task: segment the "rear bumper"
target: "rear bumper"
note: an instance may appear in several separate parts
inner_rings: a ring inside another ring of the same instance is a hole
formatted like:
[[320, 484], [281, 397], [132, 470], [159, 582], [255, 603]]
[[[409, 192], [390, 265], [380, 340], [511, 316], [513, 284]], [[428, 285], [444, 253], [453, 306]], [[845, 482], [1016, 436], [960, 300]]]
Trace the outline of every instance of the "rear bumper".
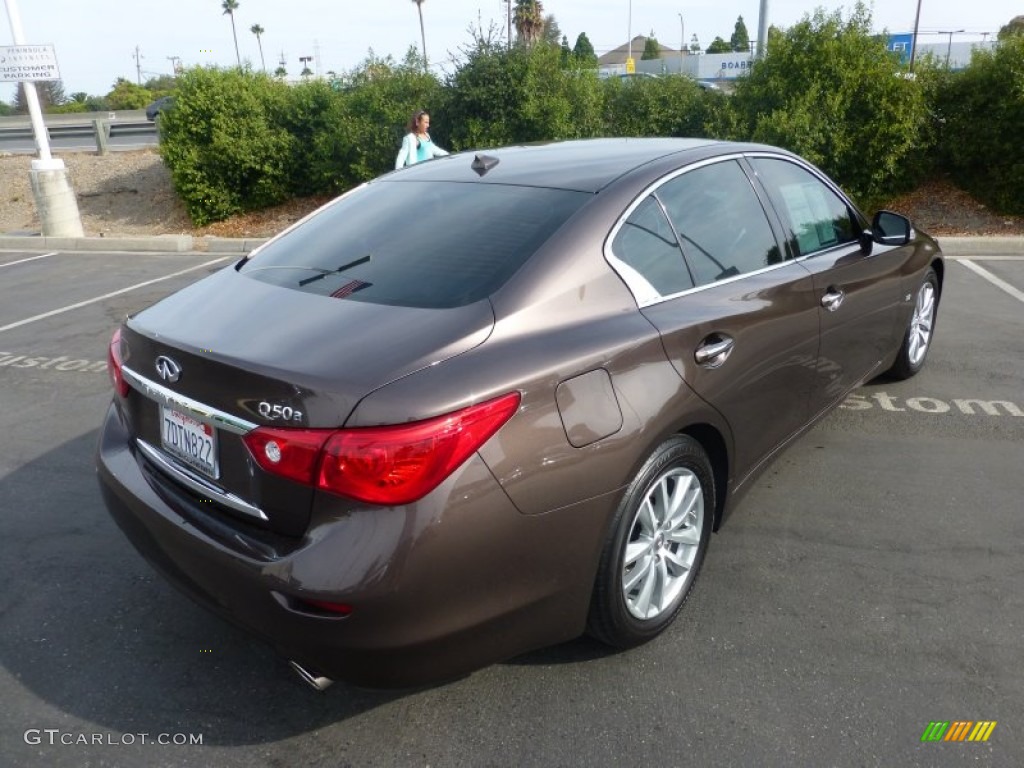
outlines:
[[[606, 496], [545, 515], [524, 516], [516, 510], [481, 460], [475, 456], [428, 497], [411, 506], [395, 508], [357, 507], [338, 497], [318, 495], [309, 529], [302, 538], [274, 541], [246, 535], [246, 524], [206, 514], [159, 490], [147, 477], [146, 459], [139, 455], [114, 403], [106, 414], [96, 454], [101, 490], [111, 515], [140, 553], [182, 591], [225, 618], [264, 638], [282, 654], [325, 676], [374, 687], [409, 686], [450, 678], [523, 652], [573, 638], [583, 631], [601, 543], [615, 500]], [[301, 602], [305, 599], [345, 602], [354, 608], [347, 617], [325, 614]]]

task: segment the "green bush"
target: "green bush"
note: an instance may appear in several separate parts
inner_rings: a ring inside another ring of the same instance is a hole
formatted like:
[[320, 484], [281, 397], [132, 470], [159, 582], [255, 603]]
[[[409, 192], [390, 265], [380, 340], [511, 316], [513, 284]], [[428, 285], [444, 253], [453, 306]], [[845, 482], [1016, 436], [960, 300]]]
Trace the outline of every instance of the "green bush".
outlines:
[[707, 136], [713, 130], [709, 123], [712, 110], [721, 106], [725, 98], [722, 94], [701, 89], [692, 78], [675, 75], [656, 78], [633, 78], [627, 81], [614, 77], [602, 82], [605, 113], [605, 134], [611, 136], [661, 136], [692, 137]]
[[1024, 145], [1020, 137], [1024, 119], [1024, 37], [1008, 36], [992, 51], [976, 50], [968, 67], [962, 72], [949, 74], [939, 82], [935, 95], [936, 110], [944, 122], [940, 141], [941, 157], [957, 182], [1000, 213], [1024, 214]]
[[457, 69], [447, 82], [444, 116], [452, 147], [458, 149], [483, 148], [538, 141], [591, 137], [602, 133], [602, 94], [595, 72], [572, 57], [563, 62], [559, 46], [539, 44], [531, 48], [517, 47], [509, 50], [493, 45], [481, 44], [468, 53], [467, 63]]
[[174, 107], [162, 115], [160, 121], [160, 153], [171, 174], [175, 188], [195, 225], [203, 225], [245, 211], [268, 207], [288, 199], [293, 188], [288, 161], [294, 156], [296, 139], [283, 126], [290, 107], [289, 87], [265, 75], [235, 69], [193, 68], [180, 76]]
[[400, 65], [392, 59], [377, 59], [371, 55], [349, 78], [332, 137], [326, 139], [333, 148], [333, 157], [342, 187], [349, 187], [368, 180], [393, 169], [406, 126], [412, 114], [421, 109], [429, 111], [432, 119], [431, 136], [438, 145], [447, 148], [445, 121], [437, 119], [442, 103], [442, 85], [433, 75], [423, 72], [421, 60], [411, 50]]
[[335, 91], [324, 81], [313, 80], [292, 86], [287, 93], [287, 107], [283, 112], [281, 125], [293, 139], [291, 143], [292, 155], [289, 164], [289, 188], [292, 193], [301, 196], [338, 193], [352, 185], [345, 171], [344, 150], [337, 141], [340, 127], [347, 118], [343, 102], [343, 95]]
[[872, 34], [870, 12], [860, 2], [846, 22], [839, 11], [828, 15], [821, 9], [770, 40], [766, 58], [755, 65], [749, 75], [739, 80], [731, 100], [730, 115], [722, 115], [731, 138], [775, 144], [799, 153], [823, 169], [867, 207], [914, 183], [920, 170], [920, 155], [929, 151], [930, 127], [924, 88], [901, 72], [896, 56], [886, 49], [884, 40]]

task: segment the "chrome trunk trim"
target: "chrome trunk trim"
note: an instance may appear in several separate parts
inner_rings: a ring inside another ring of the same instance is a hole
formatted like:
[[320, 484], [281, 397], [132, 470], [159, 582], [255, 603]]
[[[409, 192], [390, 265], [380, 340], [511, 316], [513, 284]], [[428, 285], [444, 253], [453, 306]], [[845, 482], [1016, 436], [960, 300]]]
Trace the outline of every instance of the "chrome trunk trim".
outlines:
[[122, 373], [125, 380], [142, 395], [158, 403], [186, 412], [190, 415], [213, 426], [238, 435], [244, 435], [257, 428], [257, 424], [232, 415], [175, 392], [142, 376], [127, 366], [122, 366]]
[[261, 509], [228, 492], [221, 489], [191, 470], [165, 456], [162, 452], [140, 439], [136, 439], [136, 444], [140, 451], [163, 472], [192, 491], [205, 496], [217, 503], [236, 511], [263, 521], [270, 521]]

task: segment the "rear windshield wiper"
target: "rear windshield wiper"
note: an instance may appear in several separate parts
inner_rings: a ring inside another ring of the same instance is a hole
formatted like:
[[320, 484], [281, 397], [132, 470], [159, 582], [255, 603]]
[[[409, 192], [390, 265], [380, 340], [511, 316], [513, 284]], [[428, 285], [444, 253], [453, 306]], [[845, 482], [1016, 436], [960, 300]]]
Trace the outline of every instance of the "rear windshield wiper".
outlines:
[[311, 277], [299, 281], [298, 285], [301, 287], [324, 278], [329, 275], [341, 273], [346, 271], [354, 267], [370, 262], [372, 258], [372, 253], [342, 265], [337, 268], [330, 270], [320, 270], [320, 273]]

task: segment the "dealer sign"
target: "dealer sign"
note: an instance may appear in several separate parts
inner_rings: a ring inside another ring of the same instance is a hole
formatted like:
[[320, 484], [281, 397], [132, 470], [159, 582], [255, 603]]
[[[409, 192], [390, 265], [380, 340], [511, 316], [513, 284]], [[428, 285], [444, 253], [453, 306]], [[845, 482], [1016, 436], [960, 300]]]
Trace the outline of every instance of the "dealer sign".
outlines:
[[0, 46], [0, 82], [47, 81], [60, 79], [59, 69], [53, 44], [31, 45]]

